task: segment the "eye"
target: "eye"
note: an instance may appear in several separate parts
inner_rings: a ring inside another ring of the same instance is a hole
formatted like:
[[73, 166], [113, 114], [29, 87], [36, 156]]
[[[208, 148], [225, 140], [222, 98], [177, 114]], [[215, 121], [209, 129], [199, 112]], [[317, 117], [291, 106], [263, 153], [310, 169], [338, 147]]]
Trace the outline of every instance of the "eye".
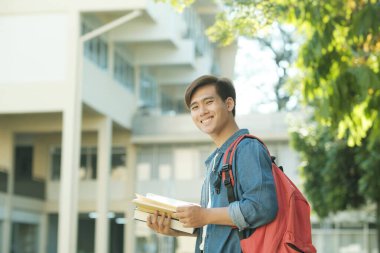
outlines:
[[199, 106], [195, 105], [190, 108], [192, 111], [193, 111], [199, 108], [197, 107]]
[[209, 99], [211, 100], [207, 100], [206, 103], [206, 104], [210, 105], [209, 104], [213, 103], [213, 100]]

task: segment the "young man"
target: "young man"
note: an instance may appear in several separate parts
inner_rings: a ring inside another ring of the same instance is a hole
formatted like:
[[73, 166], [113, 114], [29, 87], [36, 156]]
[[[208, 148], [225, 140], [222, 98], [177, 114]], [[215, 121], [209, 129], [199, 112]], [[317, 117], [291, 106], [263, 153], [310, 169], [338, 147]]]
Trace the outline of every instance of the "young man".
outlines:
[[[196, 233], [197, 239], [195, 252], [208, 252], [212, 253], [219, 252], [241, 252], [240, 244], [239, 231], [244, 231], [244, 235], [248, 236], [253, 233], [255, 228], [268, 223], [275, 218], [277, 211], [277, 202], [274, 182], [271, 170], [271, 160], [262, 144], [257, 140], [245, 138], [238, 146], [236, 151], [232, 170], [234, 174], [235, 181], [234, 192], [238, 200], [229, 204], [226, 187], [220, 182], [219, 173], [222, 168], [222, 157], [229, 145], [240, 136], [248, 133], [248, 129], [239, 129], [235, 120], [236, 93], [233, 84], [229, 79], [206, 75], [198, 78], [189, 85], [185, 94], [185, 101], [191, 113], [192, 120], [199, 129], [209, 135], [217, 146], [215, 150], [205, 162], [207, 168], [206, 177], [202, 189], [201, 206], [186, 206], [177, 208], [176, 216], [185, 226], [199, 228]], [[148, 217], [147, 224], [150, 228], [159, 233], [172, 236], [189, 235], [169, 229], [170, 219], [155, 215]]]

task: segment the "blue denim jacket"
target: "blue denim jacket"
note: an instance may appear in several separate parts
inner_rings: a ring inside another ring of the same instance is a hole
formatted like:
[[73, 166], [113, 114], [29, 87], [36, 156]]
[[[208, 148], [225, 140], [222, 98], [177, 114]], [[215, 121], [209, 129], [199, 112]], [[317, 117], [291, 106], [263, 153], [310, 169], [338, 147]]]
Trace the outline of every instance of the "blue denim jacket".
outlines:
[[[228, 207], [229, 215], [238, 229], [234, 229], [230, 226], [210, 224], [207, 227], [207, 231], [204, 248], [204, 253], [217, 253], [221, 252], [236, 253], [241, 252], [238, 230], [243, 230], [251, 234], [255, 228], [268, 223], [275, 218], [277, 211], [277, 201], [273, 176], [271, 172], [271, 160], [264, 147], [258, 140], [246, 138], [240, 143], [237, 148], [232, 169], [235, 180], [234, 193], [238, 200], [231, 203], [228, 202], [226, 186], [221, 182], [220, 192], [218, 195], [213, 184], [217, 179], [219, 171], [222, 169], [223, 155], [230, 144], [241, 135], [248, 134], [248, 129], [241, 129], [235, 133], [219, 148], [214, 151], [205, 162], [207, 168], [207, 175], [202, 187], [201, 206], [206, 207], [208, 202], [209, 190], [209, 183], [211, 190], [211, 207]], [[200, 252], [199, 246], [202, 239], [202, 229], [200, 228], [198, 232], [195, 252]], [[217, 155], [214, 168], [211, 168], [213, 157]]]

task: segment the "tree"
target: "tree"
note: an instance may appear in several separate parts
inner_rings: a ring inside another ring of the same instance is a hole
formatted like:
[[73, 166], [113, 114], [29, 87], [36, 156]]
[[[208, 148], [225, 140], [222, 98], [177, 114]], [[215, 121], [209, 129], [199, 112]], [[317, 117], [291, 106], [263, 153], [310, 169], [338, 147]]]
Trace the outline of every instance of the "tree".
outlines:
[[322, 219], [330, 214], [343, 210], [358, 208], [368, 203], [368, 201], [377, 204], [376, 221], [379, 232], [380, 216], [380, 179], [380, 143], [378, 142], [370, 149], [366, 138], [361, 145], [352, 147], [347, 145], [347, 139], [338, 139], [330, 128], [316, 124], [307, 124], [309, 125], [300, 126], [291, 132], [292, 145], [301, 155], [302, 164], [301, 169], [303, 175], [305, 179], [304, 190], [312, 204], [313, 208]]
[[256, 34], [276, 22], [294, 24], [305, 37], [305, 42], [300, 53], [299, 66], [303, 74], [299, 89], [303, 92], [303, 97], [308, 104], [318, 109], [315, 113], [316, 119], [319, 123], [339, 129], [339, 137], [347, 136], [349, 146], [359, 145], [364, 138], [369, 134], [369, 129], [373, 127], [369, 137], [370, 144], [380, 137], [379, 113], [377, 112], [380, 104], [380, 79], [379, 75], [380, 47], [380, 19], [374, 17], [380, 16], [380, 4], [375, 0], [338, 0], [332, 1], [324, 0], [320, 1], [306, 0], [224, 0], [226, 11], [219, 14], [215, 23], [212, 27], [208, 28], [207, 33], [213, 41], [217, 41], [222, 45], [227, 45], [231, 43], [239, 36], [254, 37]]
[[314, 209], [321, 218], [325, 217], [334, 212], [359, 207], [365, 203], [366, 192], [361, 190], [360, 180], [363, 176], [363, 170], [357, 156], [361, 151], [361, 147], [350, 147], [346, 145], [346, 140], [340, 140], [335, 137], [327, 127], [323, 127], [316, 125], [306, 125], [296, 129], [296, 131], [291, 132], [291, 137], [293, 147], [301, 154], [302, 166], [302, 174], [306, 180], [303, 186], [305, 192], [312, 203]]

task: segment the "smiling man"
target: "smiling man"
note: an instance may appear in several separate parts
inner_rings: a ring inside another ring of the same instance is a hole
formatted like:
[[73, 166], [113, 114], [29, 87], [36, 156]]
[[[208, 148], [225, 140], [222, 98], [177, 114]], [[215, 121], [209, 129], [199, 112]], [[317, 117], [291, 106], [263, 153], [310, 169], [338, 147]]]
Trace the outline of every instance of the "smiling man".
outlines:
[[[251, 235], [257, 227], [267, 224], [275, 218], [277, 211], [277, 202], [274, 182], [271, 170], [271, 160], [263, 145], [255, 139], [245, 139], [238, 145], [235, 155], [232, 171], [235, 179], [234, 192], [238, 200], [229, 204], [226, 187], [220, 184], [220, 178], [222, 166], [222, 157], [229, 145], [240, 136], [248, 133], [248, 129], [239, 129], [235, 119], [236, 93], [232, 82], [226, 78], [220, 78], [210, 75], [204, 75], [193, 81], [188, 87], [185, 94], [185, 102], [190, 111], [193, 122], [201, 131], [209, 135], [217, 147], [205, 162], [206, 174], [202, 189], [201, 206], [185, 206], [177, 208], [176, 216], [185, 226], [199, 228], [196, 233], [197, 239], [195, 252], [205, 252], [209, 253], [222, 252], [241, 252], [239, 231], [244, 231], [244, 237]], [[169, 226], [170, 218], [160, 217], [156, 214], [148, 217], [147, 223], [150, 228], [159, 233], [172, 236], [189, 235], [184, 233], [172, 230]]]

